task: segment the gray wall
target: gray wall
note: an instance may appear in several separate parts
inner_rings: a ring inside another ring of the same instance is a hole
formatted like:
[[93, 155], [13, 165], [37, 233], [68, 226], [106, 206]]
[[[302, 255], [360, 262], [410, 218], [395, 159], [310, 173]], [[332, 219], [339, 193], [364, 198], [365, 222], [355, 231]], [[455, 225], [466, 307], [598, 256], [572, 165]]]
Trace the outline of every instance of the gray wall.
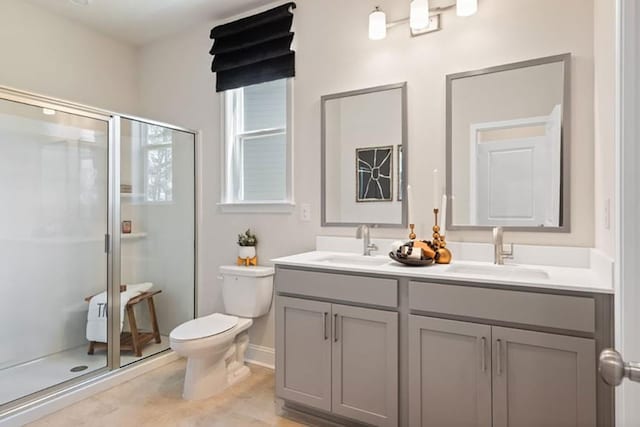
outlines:
[[137, 50], [133, 47], [98, 33], [73, 21], [58, 16], [20, 0], [1, 0], [0, 5], [0, 50], [2, 54], [2, 66], [0, 70], [0, 85], [13, 87], [76, 102], [123, 112], [136, 113], [138, 108], [138, 87]]

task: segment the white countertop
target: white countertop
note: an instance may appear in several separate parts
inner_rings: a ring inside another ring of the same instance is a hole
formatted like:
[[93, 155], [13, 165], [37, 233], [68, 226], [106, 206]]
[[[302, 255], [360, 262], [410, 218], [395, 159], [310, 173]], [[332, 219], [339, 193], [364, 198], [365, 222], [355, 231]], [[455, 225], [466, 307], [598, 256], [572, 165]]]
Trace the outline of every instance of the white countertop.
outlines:
[[512, 287], [522, 286], [523, 287], [609, 294], [613, 294], [612, 263], [599, 259], [599, 255], [590, 255], [591, 263], [582, 263], [579, 267], [551, 265], [506, 263], [505, 268], [519, 268], [526, 271], [544, 272], [548, 275], [547, 279], [514, 277], [507, 275], [475, 274], [465, 274], [448, 271], [450, 267], [456, 265], [485, 268], [501, 268], [500, 266], [492, 267], [491, 263], [479, 261], [467, 260], [456, 261], [454, 251], [454, 261], [449, 265], [442, 265], [436, 264], [424, 267], [406, 266], [390, 259], [388, 256], [362, 257], [371, 259], [372, 264], [378, 261], [380, 265], [367, 265], [355, 262], [351, 265], [348, 261], [338, 263], [328, 262], [326, 258], [341, 257], [346, 260], [359, 256], [352, 252], [320, 250], [277, 258], [271, 261], [277, 266], [286, 266], [324, 270], [336, 272], [340, 271], [387, 276], [404, 277], [437, 281], [501, 285]]

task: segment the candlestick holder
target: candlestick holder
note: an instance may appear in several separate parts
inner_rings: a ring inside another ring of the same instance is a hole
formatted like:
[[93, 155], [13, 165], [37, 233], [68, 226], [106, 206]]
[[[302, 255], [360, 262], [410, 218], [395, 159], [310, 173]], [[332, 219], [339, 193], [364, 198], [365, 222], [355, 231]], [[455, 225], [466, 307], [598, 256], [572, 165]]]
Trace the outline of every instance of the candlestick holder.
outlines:
[[409, 224], [410, 231], [409, 238], [411, 240], [415, 240], [417, 236], [416, 235], [414, 230], [415, 228], [415, 224]]
[[446, 243], [445, 236], [440, 234], [440, 227], [438, 224], [438, 217], [439, 211], [438, 207], [433, 209], [435, 221], [433, 228], [433, 240], [432, 244], [436, 252], [439, 256], [437, 257], [436, 262], [440, 264], [450, 264], [452, 257], [450, 250], [446, 248]]

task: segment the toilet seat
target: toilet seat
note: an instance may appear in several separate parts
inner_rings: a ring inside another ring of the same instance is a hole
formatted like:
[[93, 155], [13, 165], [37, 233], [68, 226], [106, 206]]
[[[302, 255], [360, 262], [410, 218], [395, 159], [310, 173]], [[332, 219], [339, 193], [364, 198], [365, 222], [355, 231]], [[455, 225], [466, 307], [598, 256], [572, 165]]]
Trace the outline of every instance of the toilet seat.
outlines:
[[175, 328], [170, 335], [170, 340], [177, 342], [183, 342], [197, 340], [210, 337], [221, 334], [235, 327], [238, 323], [239, 319], [235, 316], [231, 316], [219, 313], [214, 314], [191, 320]]

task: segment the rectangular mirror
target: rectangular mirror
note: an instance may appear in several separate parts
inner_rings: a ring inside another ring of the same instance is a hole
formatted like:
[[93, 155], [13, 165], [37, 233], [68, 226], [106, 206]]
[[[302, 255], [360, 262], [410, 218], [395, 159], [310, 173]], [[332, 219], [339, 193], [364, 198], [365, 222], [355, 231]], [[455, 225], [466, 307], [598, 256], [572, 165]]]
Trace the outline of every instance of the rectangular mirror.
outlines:
[[322, 113], [322, 226], [352, 226], [363, 224], [390, 227], [406, 227], [407, 214], [405, 192], [406, 181], [407, 129], [406, 102], [406, 82], [325, 96], [321, 97]]
[[447, 76], [447, 193], [449, 198], [447, 220], [449, 230], [480, 229], [500, 226], [516, 231], [569, 231], [569, 127], [570, 53]]

